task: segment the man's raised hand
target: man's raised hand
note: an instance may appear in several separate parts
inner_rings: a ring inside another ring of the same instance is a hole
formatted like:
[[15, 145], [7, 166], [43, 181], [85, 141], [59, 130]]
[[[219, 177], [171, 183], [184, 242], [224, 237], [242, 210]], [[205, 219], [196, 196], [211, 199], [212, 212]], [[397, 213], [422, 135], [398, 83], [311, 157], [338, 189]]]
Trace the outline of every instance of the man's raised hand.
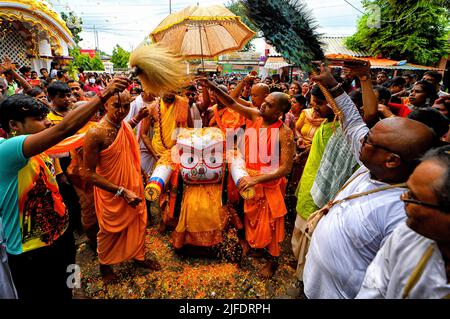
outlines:
[[312, 75], [311, 78], [313, 80], [320, 83], [329, 89], [334, 87], [339, 84], [338, 83], [331, 73], [329, 68], [322, 63], [321, 67], [320, 68], [320, 74], [318, 75]]
[[3, 62], [0, 66], [0, 74], [6, 72], [6, 71], [10, 71], [15, 69], [15, 67], [10, 58], [9, 58], [5, 56], [3, 60]]
[[123, 91], [128, 87], [129, 83], [127, 78], [125, 77], [117, 77], [111, 80], [111, 81], [105, 89], [104, 95], [109, 97], [116, 93], [119, 93]]
[[343, 68], [344, 73], [357, 76], [360, 78], [368, 77], [366, 78], [370, 79], [370, 68], [371, 66], [369, 61], [365, 61], [365, 63], [352, 64], [348, 63], [344, 63]]

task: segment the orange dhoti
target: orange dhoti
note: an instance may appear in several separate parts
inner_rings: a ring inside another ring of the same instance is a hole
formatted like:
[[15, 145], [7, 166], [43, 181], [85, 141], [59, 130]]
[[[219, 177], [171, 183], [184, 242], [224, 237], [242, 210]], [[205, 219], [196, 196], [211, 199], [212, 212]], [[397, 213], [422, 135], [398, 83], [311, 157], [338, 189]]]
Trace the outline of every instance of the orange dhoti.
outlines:
[[244, 209], [245, 214], [244, 218], [244, 222], [246, 233], [246, 240], [252, 248], [267, 248], [269, 252], [272, 256], [280, 256], [280, 244], [284, 238], [284, 216], [287, 211], [284, 200], [282, 188], [285, 183], [284, 178], [273, 182], [262, 184], [257, 184], [255, 187], [256, 194], [254, 198], [245, 200]]
[[[252, 248], [266, 248], [270, 254], [275, 257], [280, 256], [280, 244], [284, 238], [284, 216], [287, 212], [284, 199], [286, 184], [285, 177], [269, 182], [255, 185], [255, 191], [256, 195], [250, 199], [246, 199], [244, 203], [244, 220], [246, 239], [249, 244]], [[278, 164], [272, 161], [271, 157], [276, 155], [272, 153], [272, 139], [278, 140], [278, 130], [282, 124], [280, 120], [270, 126], [262, 128], [262, 118], [258, 118], [256, 121], [247, 123], [247, 129], [252, 129], [256, 130], [257, 141], [251, 141], [246, 135], [245, 144], [245, 152], [246, 168], [251, 176], [255, 176], [260, 174], [272, 165], [277, 166], [270, 169], [276, 169]], [[262, 161], [260, 157], [261, 152], [260, 147], [266, 147], [268, 158], [271, 159], [268, 163]], [[256, 157], [252, 158], [249, 146], [253, 143], [257, 147]], [[273, 132], [277, 134], [272, 136]]]
[[[141, 260], [145, 259], [144, 247], [147, 221], [147, 213], [145, 199], [135, 208], [129, 206], [122, 197], [116, 197], [109, 192], [94, 186], [95, 207], [100, 229], [97, 236], [98, 248], [98, 255], [100, 264], [109, 265], [132, 259]], [[142, 199], [144, 199], [144, 189], [141, 175], [139, 147], [132, 130], [128, 124], [123, 122], [114, 142], [106, 149], [101, 152], [98, 166], [96, 170], [97, 174], [117, 185], [132, 191]]]

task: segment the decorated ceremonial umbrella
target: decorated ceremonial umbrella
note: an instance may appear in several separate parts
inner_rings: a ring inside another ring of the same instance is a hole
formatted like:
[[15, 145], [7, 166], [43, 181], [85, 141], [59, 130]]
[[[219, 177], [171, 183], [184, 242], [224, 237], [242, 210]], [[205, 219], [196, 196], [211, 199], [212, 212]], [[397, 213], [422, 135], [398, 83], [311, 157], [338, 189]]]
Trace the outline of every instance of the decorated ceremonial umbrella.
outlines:
[[[313, 66], [313, 61], [324, 60], [325, 57], [322, 48], [320, 40], [320, 36], [317, 31], [317, 24], [305, 4], [297, 0], [243, 0], [248, 18], [262, 31], [267, 42], [275, 47], [277, 51], [288, 61], [293, 64], [299, 66], [304, 70], [317, 74]], [[326, 97], [335, 114], [339, 114], [339, 111], [331, 95], [326, 88], [319, 84], [318, 85]]]
[[226, 53], [240, 51], [246, 43], [256, 34], [244, 24], [239, 17], [234, 14], [222, 5], [213, 5], [204, 7], [196, 6], [190, 6], [165, 18], [153, 31], [150, 35], [153, 42], [162, 44], [176, 54], [178, 54], [186, 59], [202, 58], [202, 67], [204, 68], [203, 58], [211, 58]]

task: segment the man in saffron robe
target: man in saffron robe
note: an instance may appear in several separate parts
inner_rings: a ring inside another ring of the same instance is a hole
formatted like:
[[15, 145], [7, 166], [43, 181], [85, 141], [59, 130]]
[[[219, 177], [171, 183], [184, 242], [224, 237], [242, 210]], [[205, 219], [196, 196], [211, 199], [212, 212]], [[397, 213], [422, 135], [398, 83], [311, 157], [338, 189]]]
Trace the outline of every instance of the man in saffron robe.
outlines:
[[[278, 258], [280, 254], [280, 244], [284, 238], [284, 216], [287, 212], [283, 194], [286, 183], [285, 177], [290, 171], [292, 166], [294, 150], [293, 134], [291, 130], [285, 126], [280, 118], [290, 110], [289, 96], [283, 93], [275, 92], [268, 95], [259, 109], [242, 106], [231, 97], [225, 93], [212, 82], [204, 80], [205, 85], [209, 86], [216, 95], [219, 101], [228, 107], [236, 111], [248, 119], [246, 131], [245, 154], [246, 167], [250, 175], [239, 180], [238, 187], [241, 193], [252, 187], [255, 187], [256, 196], [245, 200], [244, 210], [245, 216], [244, 220], [247, 244], [254, 248], [266, 248], [269, 253], [269, 260], [261, 272], [263, 277], [270, 278], [275, 272], [278, 266]], [[244, 247], [244, 253], [249, 250]]]
[[190, 114], [188, 100], [180, 96], [170, 93], [164, 95], [162, 98], [155, 101], [150, 105], [150, 114], [142, 123], [142, 131], [147, 132], [153, 124], [153, 134], [152, 138], [144, 141], [147, 147], [157, 160], [166, 152], [170, 151], [171, 147], [175, 145], [176, 141], [176, 136], [173, 136], [174, 129], [179, 128], [193, 127], [192, 119]]
[[106, 115], [96, 126], [88, 131], [85, 138], [84, 153], [84, 173], [86, 180], [94, 186], [94, 193], [95, 207], [100, 229], [97, 238], [97, 249], [100, 265], [100, 270], [103, 280], [107, 282], [116, 280], [116, 277], [110, 265], [133, 259], [138, 266], [154, 270], [160, 270], [160, 264], [155, 261], [145, 260], [144, 246], [147, 221], [147, 211], [144, 199], [144, 189], [141, 172], [139, 146], [130, 125], [123, 120], [129, 112], [130, 104], [130, 94], [126, 91], [122, 94], [111, 97], [106, 104]]
[[[162, 98], [155, 101], [150, 105], [150, 113], [148, 117], [143, 120], [141, 129], [144, 134], [141, 134], [142, 140], [150, 153], [157, 161], [164, 155], [170, 154], [170, 149], [176, 144], [177, 136], [176, 128], [194, 127], [189, 108], [188, 100], [172, 93], [167, 93]], [[177, 222], [174, 213], [178, 183], [178, 172], [173, 172], [170, 184], [171, 190], [170, 195], [167, 193], [163, 193], [160, 199], [160, 204], [162, 215], [162, 220], [160, 224], [160, 232], [165, 232], [167, 225], [174, 228]], [[153, 134], [151, 138], [146, 133], [153, 127]]]
[[[235, 130], [244, 125], [245, 123], [245, 118], [240, 114], [233, 110], [228, 108], [219, 101], [217, 99], [213, 93], [212, 100], [217, 104], [208, 109], [207, 120], [207, 126], [212, 127], [219, 127], [225, 135], [227, 129]], [[224, 85], [218, 85], [219, 89], [226, 93], [228, 93], [227, 87]]]

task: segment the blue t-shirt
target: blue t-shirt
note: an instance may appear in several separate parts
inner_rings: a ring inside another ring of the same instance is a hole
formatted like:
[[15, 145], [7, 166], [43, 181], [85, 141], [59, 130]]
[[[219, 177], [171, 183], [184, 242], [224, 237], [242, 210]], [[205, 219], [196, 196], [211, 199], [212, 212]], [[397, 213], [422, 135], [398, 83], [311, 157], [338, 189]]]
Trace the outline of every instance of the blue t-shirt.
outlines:
[[15, 255], [52, 244], [66, 229], [68, 225], [68, 215], [56, 182], [53, 165], [49, 157], [43, 153], [28, 159], [23, 155], [23, 144], [28, 135], [22, 135], [8, 139], [0, 139], [0, 194], [3, 194], [0, 198], [0, 216], [2, 220], [7, 252]]
[[18, 171], [27, 164], [28, 160], [23, 154], [22, 147], [27, 135], [23, 135], [7, 139], [0, 139], [0, 158], [1, 162], [0, 169], [0, 194], [3, 194], [0, 198], [0, 205], [1, 209], [0, 213], [3, 223], [3, 229], [8, 253], [17, 254], [21, 253], [21, 245], [17, 245], [17, 242], [21, 243], [20, 225], [18, 205]]

